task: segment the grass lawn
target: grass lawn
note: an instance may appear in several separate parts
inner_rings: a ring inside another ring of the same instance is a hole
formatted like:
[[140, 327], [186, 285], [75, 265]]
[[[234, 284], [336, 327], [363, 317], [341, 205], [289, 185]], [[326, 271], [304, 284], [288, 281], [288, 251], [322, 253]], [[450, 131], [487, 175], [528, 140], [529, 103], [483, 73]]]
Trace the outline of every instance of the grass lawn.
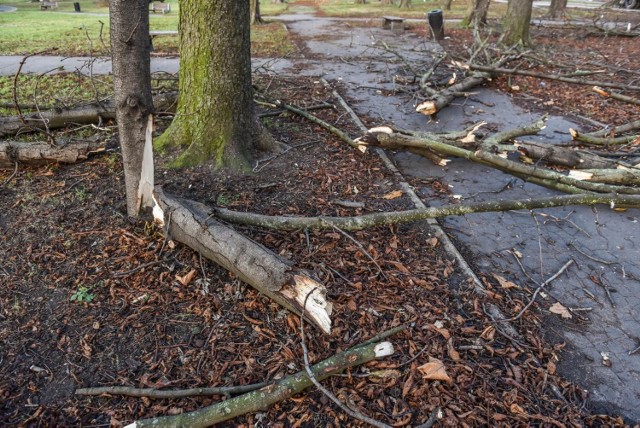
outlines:
[[[0, 4], [13, 6], [19, 9], [14, 13], [0, 13], [0, 55], [21, 55], [45, 51], [48, 54], [76, 56], [81, 55], [106, 55], [109, 51], [109, 26], [108, 7], [104, 6], [105, 2], [89, 0], [80, 1], [81, 13], [74, 13], [73, 2], [58, 2], [59, 8], [41, 11], [39, 3], [0, 0]], [[257, 56], [281, 56], [295, 49], [288, 39], [287, 33], [281, 25], [273, 23], [268, 25], [252, 27], [252, 55]], [[178, 0], [171, 0], [172, 12], [165, 15], [150, 13], [150, 30], [178, 30]], [[177, 36], [164, 36], [154, 40], [155, 53], [177, 53], [178, 40]], [[261, 8], [263, 15], [273, 15], [286, 10], [287, 5], [266, 3]]]

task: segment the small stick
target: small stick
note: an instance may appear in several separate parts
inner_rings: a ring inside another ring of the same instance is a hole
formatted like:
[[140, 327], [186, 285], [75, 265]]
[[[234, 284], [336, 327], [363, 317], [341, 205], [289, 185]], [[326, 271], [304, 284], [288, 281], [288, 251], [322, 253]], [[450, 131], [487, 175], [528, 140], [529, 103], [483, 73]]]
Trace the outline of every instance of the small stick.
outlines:
[[195, 388], [176, 390], [160, 390], [153, 388], [138, 388], [123, 386], [111, 386], [103, 387], [81, 388], [76, 390], [74, 395], [86, 395], [91, 396], [107, 394], [137, 397], [162, 398], [179, 398], [197, 396], [223, 395], [227, 396], [236, 394], [240, 394], [259, 389], [274, 383], [272, 382], [261, 382], [263, 383], [225, 387]]
[[570, 265], [575, 262], [571, 259], [562, 266], [559, 271], [541, 284], [535, 291], [532, 297], [525, 307], [515, 316], [511, 318], [499, 320], [495, 322], [508, 322], [518, 320], [534, 302], [539, 292], [547, 285], [554, 280], [564, 272]]
[[0, 184], [0, 188], [4, 186], [10, 182], [17, 173], [18, 169], [18, 163], [19, 162], [15, 161], [15, 165], [13, 173], [6, 179]]
[[639, 346], [633, 350], [628, 352], [629, 355], [632, 355], [640, 351], [640, 346]]
[[358, 246], [361, 250], [374, 264], [378, 269], [380, 274], [387, 280], [387, 276], [383, 271], [381, 267], [375, 260], [366, 250], [361, 243], [344, 231], [336, 226], [332, 224], [331, 225], [334, 229], [342, 234]]

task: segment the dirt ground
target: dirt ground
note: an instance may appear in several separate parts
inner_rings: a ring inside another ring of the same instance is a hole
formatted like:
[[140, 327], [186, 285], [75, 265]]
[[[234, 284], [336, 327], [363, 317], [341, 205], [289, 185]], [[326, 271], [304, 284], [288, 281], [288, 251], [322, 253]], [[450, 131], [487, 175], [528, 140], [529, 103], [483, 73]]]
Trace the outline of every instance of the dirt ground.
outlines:
[[[77, 387], [111, 385], [164, 388], [239, 385], [279, 379], [303, 369], [299, 319], [186, 247], [165, 242], [162, 231], [147, 223], [125, 217], [122, 167], [114, 133], [100, 135], [110, 142], [111, 151], [79, 164], [0, 171], [0, 426], [119, 426], [139, 418], [190, 411], [224, 398], [220, 397], [159, 400], [108, 396], [85, 398], [72, 395]], [[546, 341], [536, 311], [526, 312], [519, 327], [526, 343], [503, 336], [484, 308], [491, 301], [510, 313], [529, 298], [524, 291], [487, 278], [488, 297], [477, 297], [426, 224], [410, 224], [351, 233], [303, 231], [285, 232], [237, 227], [243, 233], [317, 275], [327, 287], [334, 306], [334, 326], [330, 336], [307, 328], [311, 362], [319, 361], [400, 323], [410, 327], [392, 339], [397, 352], [392, 356], [325, 381], [325, 385], [350, 406], [392, 426], [414, 426], [424, 423], [437, 407], [444, 411], [443, 426], [624, 426], [618, 415], [593, 414], [584, 390], [555, 373], [561, 346]], [[374, 153], [360, 154], [314, 124], [294, 115], [283, 114], [263, 120], [272, 133], [293, 148], [285, 154], [259, 163], [253, 176], [214, 174], [207, 166], [179, 172], [158, 167], [157, 179], [167, 192], [211, 204], [266, 214], [347, 215], [412, 208], [411, 200], [399, 191], [399, 183]], [[576, 86], [517, 78], [495, 80], [495, 88], [524, 95], [519, 100], [534, 106], [539, 103], [603, 122], [621, 124], [638, 117], [638, 109], [582, 91], [576, 103]], [[589, 37], [571, 30], [546, 29], [535, 37], [547, 57], [571, 50], [581, 56], [575, 65], [606, 59], [619, 70], [605, 77], [632, 83], [640, 80], [640, 54], [637, 39]], [[312, 389], [259, 413], [236, 418], [224, 426], [363, 426], [345, 415], [320, 392]], [[337, 104], [330, 90], [314, 78], [280, 78], [256, 83], [272, 97], [301, 105], [325, 102]], [[317, 116], [357, 136], [357, 129], [341, 109], [317, 110]], [[434, 357], [443, 362], [451, 381], [430, 381], [417, 369]], [[427, 184], [447, 199], [449, 190], [436, 179]], [[365, 208], [349, 209], [335, 203], [340, 200], [362, 202]]]

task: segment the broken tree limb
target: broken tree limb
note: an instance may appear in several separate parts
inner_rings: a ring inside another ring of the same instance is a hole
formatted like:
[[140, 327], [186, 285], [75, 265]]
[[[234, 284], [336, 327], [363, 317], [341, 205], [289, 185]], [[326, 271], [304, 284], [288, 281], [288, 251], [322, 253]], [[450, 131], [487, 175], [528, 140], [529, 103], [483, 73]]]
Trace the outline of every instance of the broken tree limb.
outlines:
[[406, 147], [420, 147], [430, 149], [441, 155], [455, 156], [469, 160], [501, 170], [531, 182], [568, 193], [592, 192], [607, 193], [640, 194], [640, 189], [620, 186], [615, 186], [598, 183], [580, 181], [560, 173], [535, 166], [525, 165], [482, 150], [474, 152], [435, 140], [417, 138], [399, 133], [393, 132], [389, 128], [379, 127], [371, 130], [362, 137], [357, 139], [357, 143], [365, 147], [369, 145], [392, 149], [406, 149]]
[[600, 137], [589, 134], [582, 133], [570, 127], [569, 132], [573, 140], [589, 145], [602, 145], [606, 146], [611, 145], [621, 145], [628, 144], [640, 139], [639, 135], [632, 136], [610, 137]]
[[606, 87], [615, 89], [640, 90], [640, 86], [627, 85], [611, 82], [606, 82], [576, 79], [569, 77], [558, 75], [548, 74], [516, 69], [509, 69], [497, 67], [486, 66], [474, 64], [470, 64], [469, 69], [480, 71], [493, 75], [498, 74], [504, 74], [519, 75], [544, 79], [550, 80], [554, 80], [572, 84]]
[[514, 139], [518, 137], [532, 135], [536, 135], [546, 127], [547, 113], [535, 122], [528, 125], [495, 133], [482, 142], [482, 147], [497, 146], [503, 143]]
[[[111, 120], [115, 119], [115, 101], [112, 99], [97, 103], [93, 103], [87, 104], [70, 109], [56, 109], [23, 115], [23, 117], [15, 116], [0, 118], [0, 138], [27, 132], [41, 132], [45, 130], [44, 121], [46, 121], [49, 130], [62, 128], [74, 124], [84, 125], [85, 124], [98, 123], [102, 120]], [[177, 99], [177, 93], [173, 92], [156, 95], [153, 98], [154, 106], [155, 110], [162, 111], [168, 111], [175, 108], [175, 103]]]
[[596, 137], [601, 137], [609, 135], [612, 136], [623, 133], [640, 129], [640, 119], [632, 122], [622, 125], [611, 128], [607, 128], [597, 131], [589, 133], [588, 135]]
[[605, 169], [616, 168], [617, 162], [613, 160], [604, 158], [600, 156], [583, 151], [555, 145], [535, 142], [522, 141], [514, 143], [514, 148], [527, 157], [538, 160], [542, 160], [550, 164], [563, 166], [580, 169]]
[[636, 105], [640, 105], [640, 99], [628, 96], [611, 91], [607, 91], [600, 87], [594, 86], [592, 89], [592, 91], [606, 98], [611, 98], [620, 101]]
[[331, 323], [330, 315], [332, 305], [326, 299], [326, 290], [324, 286], [310, 277], [306, 272], [294, 268], [291, 263], [266, 248], [211, 218], [211, 209], [197, 202], [176, 199], [165, 194], [160, 187], [155, 187], [154, 198], [157, 204], [154, 210], [154, 218], [167, 228], [169, 237], [186, 245], [235, 274], [239, 278], [270, 298], [298, 315], [302, 313], [305, 298], [310, 292], [314, 292], [306, 305], [305, 315], [307, 320], [326, 333], [330, 333]]
[[438, 218], [455, 215], [462, 215], [485, 212], [493, 212], [515, 210], [526, 210], [573, 205], [587, 205], [606, 204], [612, 206], [629, 206], [640, 207], [640, 195], [596, 194], [564, 195], [535, 199], [490, 201], [466, 204], [455, 204], [392, 212], [380, 212], [350, 217], [306, 217], [272, 216], [246, 212], [239, 212], [221, 208], [215, 208], [215, 216], [229, 222], [271, 229], [286, 230], [308, 229], [324, 230], [331, 229], [335, 226], [348, 231], [360, 230], [371, 227], [419, 221], [431, 218]]
[[[244, 414], [266, 409], [273, 404], [286, 399], [304, 390], [313, 384], [305, 370], [303, 370], [293, 375], [289, 376], [261, 389], [191, 412], [179, 415], [153, 418], [137, 421], [127, 426], [127, 428], [138, 428], [151, 427], [160, 428], [181, 426], [194, 428], [210, 426]], [[393, 347], [390, 341], [353, 348], [344, 352], [337, 354], [311, 367], [311, 371], [317, 380], [323, 380], [333, 375], [338, 374], [349, 368], [363, 364], [378, 358], [383, 358], [394, 353]]]
[[438, 92], [430, 92], [432, 99], [423, 102], [416, 106], [416, 112], [418, 112], [428, 116], [434, 115], [448, 105], [458, 96], [462, 93], [482, 84], [490, 76], [485, 73], [473, 73], [473, 74], [465, 78], [461, 81]]
[[119, 395], [135, 397], [144, 397], [160, 399], [175, 398], [180, 398], [198, 396], [202, 396], [223, 395], [227, 396], [247, 393], [270, 385], [272, 383], [266, 382], [255, 384], [224, 387], [208, 387], [173, 390], [161, 390], [153, 388], [139, 388], [124, 386], [112, 386], [100, 387], [80, 388], [75, 391], [75, 395], [92, 396], [105, 395], [103, 394], [114, 395]]
[[597, 169], [573, 170], [569, 172], [569, 176], [581, 180], [603, 183], [612, 184], [634, 185], [636, 186], [640, 185], [640, 168], [621, 168], [623, 167], [615, 169]]
[[59, 146], [56, 146], [46, 142], [22, 142], [0, 141], [0, 169], [14, 168], [16, 162], [31, 165], [41, 165], [49, 163], [75, 163], [79, 161], [84, 160], [91, 154], [104, 151], [105, 147], [105, 141], [88, 141], [74, 142]]

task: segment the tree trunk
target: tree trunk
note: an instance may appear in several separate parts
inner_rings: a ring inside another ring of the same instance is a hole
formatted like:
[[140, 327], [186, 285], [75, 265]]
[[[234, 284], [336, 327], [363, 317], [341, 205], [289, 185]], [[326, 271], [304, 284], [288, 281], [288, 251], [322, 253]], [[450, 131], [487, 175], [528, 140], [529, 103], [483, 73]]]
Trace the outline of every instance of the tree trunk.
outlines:
[[249, 16], [249, 1], [225, 0], [214, 1], [182, 0], [180, 7], [180, 72], [179, 87], [180, 91], [177, 114], [169, 128], [157, 141], [158, 148], [175, 147], [186, 148], [172, 164], [176, 167], [197, 165], [212, 160], [216, 169], [225, 168], [240, 170], [250, 170], [255, 148], [263, 148], [272, 142], [265, 139], [265, 132], [259, 123], [254, 111], [251, 78]]
[[22, 142], [0, 141], [0, 169], [9, 169], [14, 167], [16, 162], [22, 164], [37, 165], [41, 165], [49, 163], [75, 163], [79, 161], [87, 159], [90, 154], [104, 151], [105, 146], [105, 142], [86, 141], [74, 142], [60, 147], [52, 145], [46, 142]]
[[567, 0], [551, 0], [549, 10], [547, 16], [548, 18], [557, 19], [563, 19], [566, 15]]
[[467, 12], [467, 16], [463, 19], [463, 25], [472, 27], [476, 30], [485, 26], [487, 22], [487, 16], [490, 3], [490, 0], [473, 0]]
[[531, 46], [531, 41], [529, 31], [532, 9], [533, 0], [509, 0], [506, 14], [504, 22], [504, 34], [502, 42], [506, 45], [511, 45], [520, 44], [524, 46]]
[[[114, 98], [116, 105], [116, 114], [123, 159], [127, 208], [127, 214], [136, 218], [143, 202], [140, 193], [140, 184], [143, 171], [143, 159], [145, 151], [149, 157], [151, 150], [150, 146], [145, 148], [145, 144], [152, 144], [147, 133], [153, 108], [150, 77], [150, 46], [148, 0], [110, 0], [110, 33], [113, 69]], [[154, 160], [146, 158], [146, 163], [152, 165]]]
[[250, 23], [252, 25], [256, 25], [263, 24], [264, 22], [261, 16], [260, 11], [260, 4], [259, 0], [251, 0], [250, 7], [251, 7], [250, 12], [250, 18], [251, 16]]
[[399, 7], [400, 8], [411, 8], [411, 0], [400, 0]]

